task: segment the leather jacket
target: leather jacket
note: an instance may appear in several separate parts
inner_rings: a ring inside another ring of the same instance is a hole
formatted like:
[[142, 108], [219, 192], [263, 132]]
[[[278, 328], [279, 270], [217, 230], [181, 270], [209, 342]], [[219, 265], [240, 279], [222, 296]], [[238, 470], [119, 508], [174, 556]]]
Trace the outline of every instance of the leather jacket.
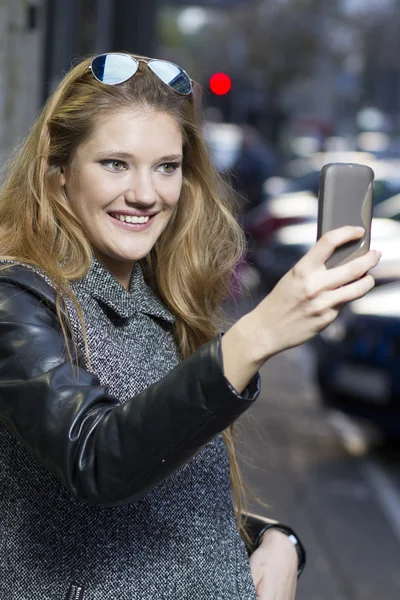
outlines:
[[[21, 265], [15, 265], [0, 273], [0, 421], [46, 469], [62, 482], [73, 496], [84, 502], [101, 506], [114, 506], [138, 500], [192, 457], [210, 440], [246, 411], [259, 395], [259, 376], [254, 377], [244, 394], [238, 395], [224, 376], [220, 344], [221, 334], [200, 348], [163, 378], [122, 404], [108, 393], [107, 387], [101, 385], [96, 375], [83, 368], [83, 362], [78, 361], [78, 369], [73, 370], [69, 361], [61, 328], [56, 314], [54, 289], [37, 273]], [[256, 535], [266, 522], [254, 516], [250, 519], [252, 535]]]

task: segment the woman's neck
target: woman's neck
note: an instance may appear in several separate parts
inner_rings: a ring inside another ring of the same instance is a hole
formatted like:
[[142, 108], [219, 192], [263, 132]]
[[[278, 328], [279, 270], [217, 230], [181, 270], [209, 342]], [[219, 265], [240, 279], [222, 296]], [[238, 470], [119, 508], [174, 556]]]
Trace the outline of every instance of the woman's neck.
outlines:
[[104, 267], [108, 269], [115, 279], [129, 292], [130, 283], [133, 269], [135, 263], [131, 262], [127, 262], [113, 259], [113, 258], [103, 254], [95, 248], [94, 253], [95, 257], [102, 263]]

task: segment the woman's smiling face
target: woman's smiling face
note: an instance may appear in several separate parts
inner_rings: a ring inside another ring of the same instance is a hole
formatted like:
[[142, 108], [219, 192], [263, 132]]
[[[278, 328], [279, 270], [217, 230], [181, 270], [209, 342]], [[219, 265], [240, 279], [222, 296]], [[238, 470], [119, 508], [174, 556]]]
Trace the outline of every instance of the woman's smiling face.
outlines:
[[182, 136], [179, 126], [168, 114], [149, 110], [142, 114], [134, 110], [126, 110], [107, 117], [97, 125], [92, 137], [78, 147], [71, 165], [65, 168], [62, 180], [68, 200], [75, 214], [80, 218], [85, 232], [93, 247], [96, 256], [127, 289], [133, 264], [148, 254], [165, 228], [178, 202], [182, 186], [182, 170], [183, 148]]

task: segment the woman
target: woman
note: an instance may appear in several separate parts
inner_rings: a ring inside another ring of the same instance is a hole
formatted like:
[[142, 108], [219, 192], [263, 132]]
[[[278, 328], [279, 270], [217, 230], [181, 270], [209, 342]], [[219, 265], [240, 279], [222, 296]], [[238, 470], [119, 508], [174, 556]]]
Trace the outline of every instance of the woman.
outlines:
[[259, 392], [258, 370], [270, 356], [309, 339], [335, 318], [342, 303], [364, 295], [375, 283], [367, 273], [380, 259], [374, 251], [346, 266], [327, 271], [323, 264], [336, 247], [363, 234], [351, 227], [328, 233], [255, 309], [221, 335], [217, 308], [229, 290], [232, 269], [243, 251], [243, 236], [229, 209], [228, 193], [210, 163], [195, 105], [192, 83], [183, 70], [169, 62], [111, 53], [82, 61], [67, 74], [47, 103], [11, 165], [0, 199], [0, 326], [1, 502], [0, 597], [9, 600], [40, 600], [167, 599], [294, 599], [298, 558], [290, 538], [275, 528], [267, 529], [249, 559], [243, 539], [251, 546], [240, 518], [242, 485], [235, 458], [231, 424], [252, 405]]

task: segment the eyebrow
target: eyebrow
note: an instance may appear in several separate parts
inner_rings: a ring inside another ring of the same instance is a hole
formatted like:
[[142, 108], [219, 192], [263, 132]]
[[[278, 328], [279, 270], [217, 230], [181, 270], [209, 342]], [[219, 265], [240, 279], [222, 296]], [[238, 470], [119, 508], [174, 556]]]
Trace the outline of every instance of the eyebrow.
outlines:
[[[129, 160], [133, 157], [130, 153], [118, 151], [109, 150], [109, 151], [102, 152], [97, 154], [96, 158], [112, 157], [115, 158]], [[183, 159], [183, 154], [172, 154], [170, 155], [166, 155], [160, 158], [157, 162], [166, 162]]]

